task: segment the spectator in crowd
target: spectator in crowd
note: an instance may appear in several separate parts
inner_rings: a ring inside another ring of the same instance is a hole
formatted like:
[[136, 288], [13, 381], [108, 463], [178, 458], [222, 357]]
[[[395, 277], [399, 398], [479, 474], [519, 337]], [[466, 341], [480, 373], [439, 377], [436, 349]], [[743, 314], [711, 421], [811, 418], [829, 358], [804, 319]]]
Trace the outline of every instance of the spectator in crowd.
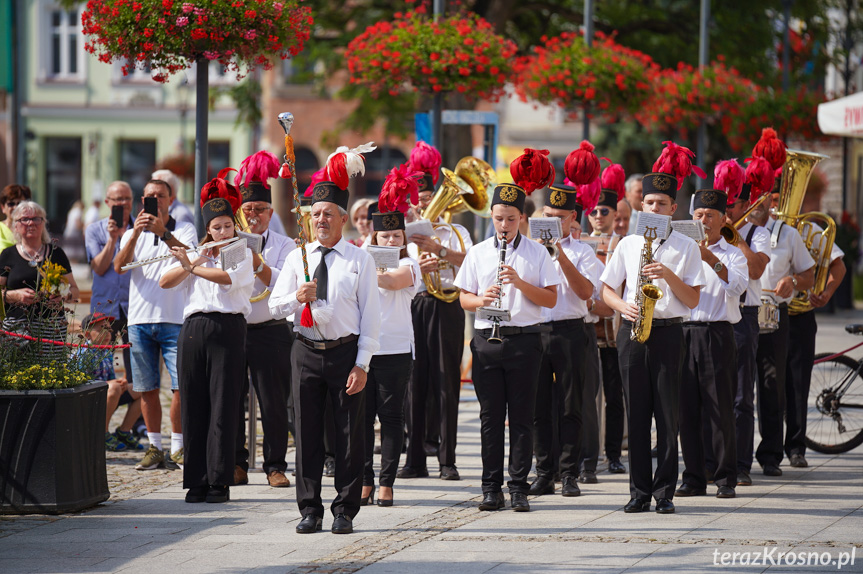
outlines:
[[629, 176], [625, 183], [625, 199], [631, 208], [631, 212], [629, 224], [629, 228], [634, 230], [637, 224], [638, 212], [642, 211], [642, 182], [643, 174], [637, 173]]
[[92, 197], [91, 204], [84, 213], [83, 223], [85, 232], [86, 235], [86, 229], [92, 224], [100, 219], [100, 208], [102, 201], [102, 197], [101, 193], [96, 193], [94, 192]]
[[2, 211], [0, 218], [0, 252], [5, 249], [15, 244], [14, 234], [12, 230], [13, 224], [11, 217], [13, 211], [18, 204], [31, 199], [32, 195], [30, 188], [26, 186], [15, 184], [10, 184], [3, 188], [2, 192], [0, 192], [0, 211]]
[[170, 170], [164, 169], [153, 172], [152, 179], [166, 182], [171, 191], [171, 203], [169, 209], [169, 214], [175, 221], [180, 222], [188, 223], [195, 226], [195, 219], [193, 211], [181, 201], [178, 196], [181, 184], [180, 179]]
[[350, 219], [359, 236], [356, 240], [350, 241], [358, 246], [362, 246], [372, 231], [371, 219], [368, 214], [369, 208], [374, 200], [367, 198], [361, 198], [354, 202], [350, 209]]
[[630, 222], [633, 210], [625, 199], [618, 202], [617, 209], [614, 219], [613, 228], [613, 233], [618, 236], [623, 237], [627, 235], [630, 228]]
[[66, 224], [63, 231], [63, 246], [68, 257], [75, 262], [83, 260], [84, 256], [83, 242], [84, 240], [83, 233], [84, 225], [83, 220], [84, 206], [80, 199], [74, 202], [67, 215]]

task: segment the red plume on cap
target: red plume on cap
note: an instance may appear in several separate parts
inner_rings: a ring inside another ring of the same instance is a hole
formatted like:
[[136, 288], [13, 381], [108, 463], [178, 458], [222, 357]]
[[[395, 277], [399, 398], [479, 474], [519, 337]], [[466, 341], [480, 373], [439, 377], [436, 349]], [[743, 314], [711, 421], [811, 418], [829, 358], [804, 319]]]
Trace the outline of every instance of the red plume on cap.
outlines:
[[657, 173], [664, 173], [669, 174], [677, 178], [678, 182], [677, 190], [681, 189], [685, 178], [689, 177], [693, 171], [701, 178], [706, 178], [705, 172], [697, 166], [692, 165], [692, 160], [695, 156], [695, 153], [685, 147], [676, 144], [670, 141], [666, 141], [662, 143], [667, 146], [662, 152], [660, 156], [654, 164], [652, 170]]
[[580, 143], [579, 148], [569, 153], [565, 160], [564, 167], [565, 176], [577, 186], [578, 186], [592, 183], [600, 174], [600, 165], [599, 160], [594, 152], [594, 146], [585, 139]]
[[410, 166], [416, 171], [420, 171], [431, 175], [434, 184], [437, 184], [439, 177], [442, 164], [442, 157], [439, 151], [434, 147], [422, 141], [418, 141], [411, 152], [409, 160]]
[[280, 161], [277, 156], [270, 152], [263, 150], [256, 153], [246, 158], [242, 163], [235, 180], [238, 185], [245, 186], [252, 182], [261, 182], [265, 188], [269, 189], [268, 178], [277, 178], [279, 175]]
[[600, 158], [612, 164], [604, 169], [601, 176], [601, 188], [611, 190], [617, 192], [617, 201], [621, 201], [625, 195], [625, 172], [622, 165], [613, 163], [607, 158]]
[[771, 191], [775, 183], [776, 174], [769, 161], [762, 157], [758, 156], [745, 159], [748, 164], [745, 171], [745, 182], [751, 184], [750, 198], [750, 202], [753, 203], [762, 195]]
[[377, 148], [371, 141], [356, 148], [350, 149], [345, 146], [341, 146], [332, 154], [328, 158], [326, 163], [327, 175], [330, 181], [334, 182], [340, 189], [346, 190], [349, 184], [350, 178], [359, 175], [364, 175], [365, 171], [365, 166], [363, 153], [369, 153]]
[[510, 171], [515, 183], [524, 189], [527, 196], [537, 189], [545, 187], [554, 181], [556, 171], [548, 158], [550, 152], [546, 150], [537, 150], [525, 147], [524, 153], [511, 162]]
[[569, 178], [564, 178], [564, 184], [572, 186], [576, 188], [576, 200], [583, 208], [585, 213], [589, 213], [593, 211], [598, 203], [601, 193], [601, 186], [598, 178], [589, 184], [576, 186]]
[[410, 207], [411, 203], [418, 204], [419, 179], [423, 177], [424, 172], [414, 170], [409, 162], [392, 169], [387, 176], [382, 188], [379, 198], [378, 205], [379, 212], [384, 213], [398, 211], [405, 213]]
[[744, 183], [745, 175], [744, 171], [736, 159], [730, 160], [723, 160], [717, 163], [714, 172], [714, 189], [725, 191], [728, 197], [727, 204], [730, 205], [736, 201], [740, 194]]
[[761, 137], [754, 147], [752, 153], [753, 156], [760, 156], [769, 161], [773, 169], [779, 169], [784, 165], [786, 157], [786, 145], [778, 138], [775, 130], [771, 128], [763, 128]]
[[318, 182], [326, 181], [327, 173], [326, 165], [318, 170], [311, 176], [311, 180], [309, 185], [304, 193], [304, 197], [311, 197], [313, 193], [314, 187]]
[[236, 186], [225, 179], [231, 171], [238, 171], [233, 168], [223, 168], [216, 177], [202, 187], [201, 192], [201, 207], [208, 201], [217, 198], [223, 198], [228, 201], [232, 209], [232, 213], [236, 213], [242, 204], [242, 196]]

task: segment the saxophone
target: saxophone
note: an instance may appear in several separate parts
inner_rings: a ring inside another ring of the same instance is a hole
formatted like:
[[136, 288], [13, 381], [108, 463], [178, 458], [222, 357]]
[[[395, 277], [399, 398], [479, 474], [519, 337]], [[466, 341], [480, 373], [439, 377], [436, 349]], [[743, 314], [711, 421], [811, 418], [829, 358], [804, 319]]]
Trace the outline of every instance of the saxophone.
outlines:
[[649, 339], [651, 331], [654, 310], [656, 302], [662, 298], [663, 294], [660, 288], [653, 284], [644, 272], [644, 267], [653, 261], [652, 243], [657, 237], [655, 228], [647, 227], [644, 234], [645, 242], [641, 255], [638, 280], [636, 288], [636, 304], [638, 308], [638, 315], [632, 327], [630, 339], [639, 343], [643, 344]]

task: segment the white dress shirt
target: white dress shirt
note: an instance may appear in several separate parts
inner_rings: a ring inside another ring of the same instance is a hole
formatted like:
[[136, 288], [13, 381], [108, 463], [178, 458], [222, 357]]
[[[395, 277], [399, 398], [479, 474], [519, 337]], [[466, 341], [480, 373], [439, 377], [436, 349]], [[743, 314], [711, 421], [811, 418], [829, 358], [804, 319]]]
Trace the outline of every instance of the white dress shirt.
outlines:
[[[186, 303], [184, 309], [183, 316], [184, 320], [194, 313], [239, 313], [245, 317], [249, 315], [251, 308], [250, 299], [254, 285], [253, 262], [251, 250], [246, 249], [245, 257], [241, 263], [232, 269], [226, 271], [231, 279], [231, 285], [221, 285], [195, 275], [188, 275], [175, 287], [165, 290], [164, 292], [177, 291]], [[218, 259], [214, 261], [208, 260], [196, 267], [221, 269]], [[176, 259], [165, 272], [181, 265]]]
[[[753, 233], [750, 249], [756, 253], [763, 253], [767, 255], [768, 259], [772, 257], [772, 251], [770, 243], [770, 233], [764, 227], [756, 226], [747, 221], [738, 231], [743, 241], [745, 241], [754, 226], [755, 231]], [[761, 302], [761, 291], [762, 293], [761, 279], [749, 278], [744, 306], [760, 306]]]
[[702, 260], [702, 269], [706, 282], [700, 293], [699, 303], [691, 312], [691, 321], [712, 322], [726, 321], [733, 324], [741, 321], [740, 303], [740, 297], [747, 289], [749, 278], [747, 260], [740, 249], [727, 243], [724, 238], [720, 238], [718, 242], [707, 247], [709, 251], [716, 255], [727, 270], [728, 281], [723, 281], [716, 272], [712, 266]]
[[[584, 318], [588, 315], [587, 302], [579, 297], [566, 278], [561, 268], [559, 261], [554, 261], [553, 265], [560, 279], [560, 283], [557, 290], [557, 302], [554, 308], [542, 308], [542, 314], [543, 322], [577, 319]], [[580, 274], [590, 281], [595, 290], [604, 267], [590, 246], [575, 240], [570, 235], [561, 239], [558, 243], [558, 247], [563, 250]]]
[[[173, 265], [176, 259], [171, 258], [129, 270], [130, 277], [128, 317], [128, 325], [165, 323], [182, 324], [184, 320], [184, 308], [186, 301], [183, 294], [178, 291], [162, 289], [159, 285], [159, 280], [167, 268]], [[170, 254], [172, 249], [165, 242], [160, 240], [154, 245], [154, 233], [145, 231], [140, 234], [134, 248], [134, 262]], [[190, 247], [198, 244], [197, 233], [194, 226], [186, 223], [177, 222], [171, 233], [177, 240]], [[120, 241], [121, 249], [132, 239], [133, 229], [128, 229], [123, 235]]]
[[[269, 288], [272, 292], [288, 254], [296, 248], [296, 244], [292, 239], [268, 229], [263, 233], [264, 243], [262, 256], [264, 260], [271, 270], [271, 278], [269, 284], [265, 285], [261, 279], [256, 275], [252, 297], [259, 295]], [[273, 319], [270, 313], [267, 297], [261, 300], [251, 304], [251, 312], [247, 318], [248, 324], [257, 324], [264, 323]]]
[[410, 353], [414, 357], [414, 338], [411, 308], [411, 302], [417, 292], [419, 286], [422, 282], [419, 266], [415, 260], [409, 257], [404, 257], [399, 260], [399, 267], [410, 267], [413, 281], [410, 286], [396, 290], [378, 288], [380, 294], [381, 312], [380, 350], [375, 355], [388, 355]]
[[[705, 286], [705, 280], [701, 264], [700, 250], [694, 241], [676, 231], [672, 231], [663, 243], [658, 239], [653, 242], [653, 259], [663, 264], [687, 285], [692, 287]], [[645, 243], [644, 237], [640, 235], [630, 235], [621, 239], [613, 253], [600, 279], [612, 289], [616, 289], [625, 281], [624, 301], [636, 305], [636, 288], [640, 271], [642, 249]], [[654, 319], [689, 318], [692, 310], [682, 303], [673, 293], [665, 280], [655, 280], [656, 285], [661, 289], [663, 296], [654, 306]]]
[[[301, 326], [299, 318], [305, 305], [297, 302], [297, 289], [305, 280], [302, 261], [302, 250], [296, 249], [288, 254], [285, 264], [269, 299], [270, 313], [275, 318], [282, 318], [294, 315], [294, 330], [306, 338], [318, 340], [335, 340], [354, 334], [359, 335], [356, 363], [368, 365], [372, 356], [380, 349], [381, 308], [374, 260], [367, 252], [349, 243], [342, 237], [327, 256], [328, 284], [326, 304], [332, 311], [332, 317], [325, 324], [307, 328]], [[320, 243], [316, 241], [307, 245], [309, 277], [313, 278], [321, 259]], [[315, 302], [313, 308], [324, 302]]]
[[[514, 240], [507, 245], [505, 264], [513, 267], [520, 278], [530, 284], [541, 288], [560, 284], [560, 279], [546, 247], [521, 235], [516, 248]], [[455, 280], [455, 286], [468, 292], [482, 296], [486, 289], [495, 284], [497, 280], [499, 264], [499, 247], [496, 240], [493, 236], [478, 244], [468, 251], [463, 264]], [[532, 302], [518, 289], [511, 284], [504, 284], [502, 290], [501, 309], [509, 309], [512, 321], [499, 323], [502, 326], [531, 326], [542, 322], [542, 307]], [[493, 327], [491, 322], [480, 320], [477, 314], [474, 325], [476, 329], [485, 329]]]
[[[463, 248], [458, 238], [448, 227], [442, 226], [435, 229], [435, 234], [440, 240], [440, 245], [450, 251], [466, 252], [474, 245], [472, 241], [471, 236], [467, 229], [460, 225], [453, 223], [452, 226], [460, 235], [464, 244]], [[445, 289], [454, 289], [454, 280], [459, 270], [458, 266], [450, 264], [450, 268], [440, 270], [441, 286]], [[419, 251], [417, 245], [412, 242], [408, 244], [408, 254], [417, 261], [419, 258]], [[421, 281], [419, 288], [419, 292], [427, 290], [425, 284]], [[443, 219], [439, 218], [437, 223], [444, 223]]]
[[[761, 285], [763, 290], [774, 290], [779, 280], [792, 274], [799, 274], [813, 267], [815, 263], [806, 248], [801, 237], [796, 228], [770, 218], [767, 223], [766, 228], [771, 234], [771, 258], [761, 278]], [[777, 303], [788, 303], [794, 295], [783, 298], [773, 294]]]

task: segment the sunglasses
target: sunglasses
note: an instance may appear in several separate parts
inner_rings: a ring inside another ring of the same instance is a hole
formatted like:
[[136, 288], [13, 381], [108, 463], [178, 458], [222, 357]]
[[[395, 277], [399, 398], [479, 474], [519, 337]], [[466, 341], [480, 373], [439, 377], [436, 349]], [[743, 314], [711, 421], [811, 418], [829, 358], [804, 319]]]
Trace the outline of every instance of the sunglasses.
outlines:
[[598, 208], [593, 210], [589, 215], [595, 217], [599, 215], [603, 216], [607, 216], [610, 212], [609, 208], [602, 207], [604, 208]]
[[41, 217], [23, 217], [16, 220], [18, 222], [25, 225], [32, 224], [41, 224], [45, 219]]

